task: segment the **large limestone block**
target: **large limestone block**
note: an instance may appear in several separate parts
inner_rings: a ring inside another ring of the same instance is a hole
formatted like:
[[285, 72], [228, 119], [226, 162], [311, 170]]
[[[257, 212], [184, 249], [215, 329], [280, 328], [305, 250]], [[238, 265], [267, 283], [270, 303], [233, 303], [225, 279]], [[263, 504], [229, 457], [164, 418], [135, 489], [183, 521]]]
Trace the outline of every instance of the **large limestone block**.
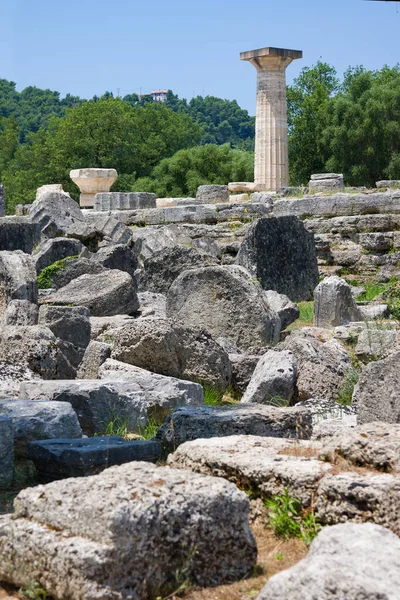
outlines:
[[109, 344], [92, 340], [89, 343], [86, 349], [81, 363], [77, 372], [77, 379], [96, 379], [99, 375], [99, 369], [101, 366], [111, 355], [112, 346]]
[[12, 421], [9, 417], [0, 416], [0, 490], [10, 485], [12, 482], [14, 475], [14, 433]]
[[92, 600], [96, 598], [106, 600], [139, 600], [167, 595], [176, 588], [176, 573], [183, 572], [195, 585], [212, 586], [243, 578], [254, 566], [257, 556], [256, 544], [249, 528], [249, 499], [236, 486], [223, 480], [139, 462], [111, 468], [93, 477], [72, 479], [24, 490], [17, 498], [13, 517], [2, 517], [0, 521], [0, 579], [25, 587], [35, 580], [56, 600]]
[[62, 267], [54, 271], [51, 277], [51, 289], [55, 289], [57, 290], [66, 286], [73, 280], [83, 275], [96, 275], [105, 271], [105, 267], [100, 262], [84, 257], [67, 257], [63, 262]]
[[136, 249], [130, 245], [125, 244], [112, 244], [99, 248], [97, 252], [91, 256], [91, 261], [94, 261], [109, 269], [117, 269], [129, 273], [134, 280], [135, 278], [135, 273], [138, 268], [138, 260], [135, 251]]
[[288, 405], [294, 396], [297, 371], [297, 359], [293, 353], [285, 350], [281, 351], [270, 350], [260, 358], [247, 388], [241, 400], [242, 403], [254, 403], [278, 405], [281, 403]]
[[35, 268], [33, 258], [29, 255], [21, 252], [1, 251], [0, 254], [0, 317], [3, 317], [6, 311], [8, 303], [14, 300], [24, 300], [37, 305], [38, 294]]
[[135, 431], [140, 427], [145, 426], [150, 418], [156, 418], [161, 421], [173, 409], [179, 406], [203, 404], [203, 391], [200, 385], [187, 382], [179, 382], [151, 379], [150, 376], [139, 373], [135, 381], [128, 373], [126, 379], [121, 380], [111, 376], [109, 380], [65, 380], [49, 381], [29, 382], [22, 382], [20, 388], [20, 398], [28, 398], [34, 400], [48, 400], [60, 402], [69, 402], [77, 414], [82, 428], [85, 434], [90, 435], [104, 431], [108, 424], [117, 418], [126, 421], [126, 426], [129, 431]]
[[41, 237], [41, 227], [36, 223], [34, 223], [24, 217], [6, 217], [0, 217], [0, 251], [12, 251], [19, 250], [30, 255], [36, 246], [40, 243]]
[[63, 402], [43, 401], [39, 402], [27, 400], [13, 400], [9, 402], [5, 401], [0, 401], [0, 415], [9, 418], [12, 423], [14, 435], [15, 451], [18, 456], [25, 456], [27, 443], [31, 441], [58, 438], [78, 438], [82, 437], [82, 431], [77, 418], [76, 414], [68, 402]]
[[112, 358], [153, 372], [172, 377], [194, 381], [198, 381], [224, 389], [228, 388], [231, 378], [231, 367], [228, 355], [209, 333], [197, 327], [183, 326], [171, 320], [152, 317], [138, 320], [125, 326], [116, 333]]
[[57, 261], [64, 259], [71, 256], [77, 256], [84, 250], [84, 246], [80, 241], [70, 238], [60, 237], [46, 240], [38, 252], [33, 256], [35, 263], [36, 272], [39, 273], [41, 270]]
[[133, 210], [137, 209], [156, 208], [156, 195], [152, 193], [142, 192], [132, 192], [128, 193], [114, 192], [103, 192], [96, 194], [94, 202], [93, 210], [96, 211]]
[[108, 192], [110, 188], [119, 175], [115, 169], [89, 168], [84, 168], [82, 169], [75, 169], [70, 171], [70, 176], [72, 180], [79, 188], [81, 192], [80, 197], [80, 206], [87, 208], [92, 208], [95, 201], [95, 197], [97, 193]]
[[191, 440], [179, 446], [175, 452], [168, 457], [168, 463], [171, 467], [189, 469], [195, 472], [225, 477], [259, 496], [270, 498], [277, 494], [282, 494], [286, 488], [291, 496], [298, 497], [306, 508], [313, 500], [319, 481], [333, 467], [315, 458], [293, 455], [296, 451], [311, 452], [319, 444], [315, 442], [267, 438], [248, 435]]
[[312, 433], [312, 414], [310, 410], [298, 407], [288, 408], [277, 408], [272, 406], [250, 405], [239, 404], [232, 407], [223, 406], [219, 407], [212, 406], [179, 408], [166, 418], [165, 423], [159, 431], [158, 436], [162, 443], [164, 454], [174, 451], [180, 444], [200, 438], [207, 438], [243, 435], [263, 436], [270, 438], [308, 439]]
[[313, 398], [318, 398], [328, 400], [335, 400], [338, 390], [343, 384], [346, 374], [352, 367], [350, 357], [340, 343], [328, 337], [324, 337], [325, 330], [309, 328], [303, 328], [291, 332], [279, 346], [279, 348], [292, 351], [298, 362], [296, 383], [298, 400], [307, 400]]
[[39, 197], [32, 205], [29, 214], [29, 218], [32, 222], [40, 225], [43, 235], [48, 238], [62, 236], [72, 228], [78, 228], [82, 229], [86, 226], [84, 216], [77, 203], [67, 194], [60, 192], [48, 192]]
[[321, 174], [315, 174], [311, 175], [311, 179], [308, 185], [310, 192], [336, 192], [344, 190], [344, 182], [342, 174], [328, 173], [323, 173]]
[[196, 200], [198, 200], [204, 204], [214, 204], [224, 202], [229, 202], [229, 190], [227, 185], [202, 185], [198, 187], [196, 194]]
[[266, 307], [259, 284], [244, 268], [236, 266], [216, 266], [193, 269], [183, 272], [174, 282], [170, 288], [167, 297], [167, 316], [176, 318], [187, 326], [196, 327], [205, 327], [215, 338], [222, 337], [239, 348], [262, 347], [278, 342], [281, 322], [277, 314]]
[[388, 528], [400, 536], [400, 475], [384, 474], [362, 474], [351, 472], [344, 472], [337, 475], [327, 474], [320, 482], [316, 496], [315, 509], [317, 519], [322, 523], [330, 525], [349, 521], [362, 522], [370, 521]]
[[137, 384], [145, 393], [147, 398], [158, 399], [161, 406], [167, 406], [172, 407], [188, 405], [202, 405], [204, 398], [203, 388], [199, 384], [177, 378], [164, 376], [126, 363], [111, 359], [107, 359], [101, 366], [98, 373], [100, 378], [108, 381], [112, 380], [128, 382], [131, 381]]
[[293, 567], [277, 574], [270, 579], [257, 597], [257, 600], [375, 600], [397, 600], [400, 583], [400, 539], [382, 526], [370, 524], [347, 524], [322, 529], [314, 541], [307, 556]]
[[319, 280], [318, 268], [313, 234], [308, 232], [301, 221], [295, 217], [286, 217], [272, 218], [264, 217], [254, 222], [246, 233], [237, 257], [237, 263], [250, 271], [251, 275], [258, 279], [265, 290], [274, 290], [289, 297], [293, 301], [307, 300], [311, 298], [314, 290]]
[[121, 314], [132, 314], [136, 312], [139, 307], [135, 284], [131, 276], [126, 272], [115, 270], [105, 270], [95, 275], [82, 275], [54, 293], [41, 299], [41, 304], [82, 306], [88, 308], [92, 316], [109, 316]]
[[182, 246], [177, 246], [170, 248], [166, 248], [154, 254], [143, 261], [143, 272], [140, 277], [139, 286], [139, 290], [147, 290], [156, 293], [166, 294], [174, 281], [183, 271], [194, 268], [206, 267], [217, 263], [214, 257], [199, 251], [194, 248]]
[[385, 359], [371, 363], [364, 367], [353, 393], [352, 403], [356, 406], [359, 424], [369, 423], [375, 421], [383, 421], [389, 423], [400, 423], [400, 398], [399, 394], [400, 386], [400, 352], [396, 352]]
[[362, 315], [355, 302], [350, 285], [344, 280], [336, 276], [332, 276], [326, 278], [318, 284], [314, 292], [314, 327], [331, 328], [353, 322], [362, 320]]
[[263, 292], [263, 296], [269, 308], [278, 314], [278, 315], [281, 320], [281, 326], [282, 330], [286, 329], [291, 324], [300, 316], [300, 311], [298, 306], [294, 303], [285, 295], [272, 290], [267, 290]]

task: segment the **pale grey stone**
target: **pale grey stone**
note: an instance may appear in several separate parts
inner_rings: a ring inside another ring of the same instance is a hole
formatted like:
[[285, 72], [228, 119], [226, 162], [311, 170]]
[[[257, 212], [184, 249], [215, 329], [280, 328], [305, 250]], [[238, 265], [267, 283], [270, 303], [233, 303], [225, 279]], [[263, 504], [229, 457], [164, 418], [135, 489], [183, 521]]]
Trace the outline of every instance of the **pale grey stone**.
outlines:
[[36, 580], [55, 600], [93, 598], [108, 600], [134, 600], [168, 594], [167, 584], [176, 583], [176, 573], [184, 571], [193, 583], [200, 586], [213, 586], [243, 578], [255, 565], [257, 554], [256, 544], [249, 527], [249, 499], [235, 485], [222, 480], [140, 462], [136, 462], [106, 470], [92, 477], [72, 479], [24, 490], [15, 501], [15, 515], [0, 518], [0, 578], [22, 587]]
[[369, 423], [375, 421], [381, 421], [389, 423], [400, 423], [400, 398], [399, 394], [400, 384], [400, 352], [395, 352], [386, 358], [369, 364], [364, 367], [353, 393], [352, 402], [356, 406], [359, 424]]
[[294, 396], [297, 371], [297, 360], [293, 353], [286, 350], [280, 351], [270, 350], [260, 358], [247, 388], [241, 400], [242, 403], [253, 403], [279, 405], [289, 405]]
[[56, 262], [65, 258], [79, 255], [84, 249], [83, 244], [79, 241], [74, 239], [62, 237], [58, 237], [52, 239], [46, 240], [37, 253], [33, 257], [35, 264], [36, 272], [38, 273], [43, 269]]
[[138, 292], [138, 298], [140, 305], [139, 311], [142, 317], [146, 316], [153, 316], [157, 318], [166, 319], [166, 297], [164, 294], [160, 294], [147, 291], [143, 292]]
[[15, 450], [17, 456], [25, 456], [27, 443], [31, 441], [56, 438], [78, 438], [82, 437], [82, 431], [75, 412], [70, 404], [66, 402], [41, 401], [41, 402], [26, 400], [13, 400], [9, 402], [5, 401], [0, 401], [0, 415], [6, 417], [11, 420], [13, 426]]
[[[36, 278], [36, 273], [32, 257], [19, 251], [14, 252], [8, 251], [0, 251], [0, 318], [4, 319], [8, 304], [13, 300], [25, 300], [32, 304], [37, 304], [38, 298], [38, 294]], [[12, 314], [7, 314], [7, 321], [13, 320]]]
[[196, 199], [202, 203], [207, 204], [214, 204], [222, 202], [229, 202], [229, 190], [227, 185], [200, 185], [197, 190], [196, 195]]
[[51, 295], [41, 299], [42, 304], [83, 306], [89, 308], [90, 312], [92, 316], [110, 316], [120, 314], [132, 314], [136, 312], [139, 306], [135, 285], [130, 275], [126, 272], [115, 270], [106, 270], [96, 275], [83, 275], [72, 281], [67, 285]]
[[324, 340], [323, 335], [325, 330], [309, 328], [302, 328], [291, 332], [279, 346], [279, 348], [292, 351], [298, 360], [297, 379], [296, 383], [298, 400], [307, 400], [311, 398], [318, 398], [328, 400], [335, 400], [338, 391], [343, 384], [346, 374], [352, 367], [350, 357], [344, 348], [335, 339]]
[[305, 507], [310, 505], [319, 481], [333, 467], [315, 458], [289, 455], [295, 449], [312, 450], [318, 447], [317, 442], [270, 438], [246, 435], [217, 438], [192, 440], [180, 445], [174, 453], [168, 457], [168, 465], [201, 473], [225, 477], [238, 482], [259, 496], [268, 497], [283, 493], [286, 488], [290, 495], [299, 498]]
[[398, 535], [400, 534], [400, 476], [389, 474], [362, 474], [351, 472], [344, 472], [336, 475], [330, 474], [325, 475], [319, 484], [314, 507], [317, 518], [321, 523], [331, 525], [348, 521], [359, 522], [370, 521], [388, 528]]
[[39, 312], [38, 305], [27, 300], [12, 300], [8, 303], [4, 314], [3, 321], [3, 325], [18, 325], [22, 326], [31, 325], [36, 325], [38, 322], [38, 318]]
[[106, 343], [95, 341], [90, 341], [86, 349], [81, 363], [77, 371], [77, 379], [95, 379], [99, 377], [99, 369], [101, 366], [111, 355], [112, 346]]
[[50, 191], [40, 196], [32, 205], [29, 212], [29, 218], [31, 222], [39, 224], [43, 234], [46, 238], [50, 238], [64, 235], [72, 228], [85, 228], [85, 218], [76, 201], [71, 198], [68, 194], [61, 192], [54, 192]]
[[358, 306], [362, 319], [366, 321], [386, 319], [389, 317], [389, 309], [387, 304], [381, 303], [375, 303], [363, 304], [361, 302]]
[[352, 294], [351, 288], [346, 281], [336, 276], [332, 276], [324, 279], [316, 288], [314, 292], [314, 326], [328, 329], [351, 322], [362, 320], [361, 314], [357, 306]]
[[[128, 324], [133, 323], [137, 320], [133, 317], [128, 315], [121, 314], [112, 316], [96, 317], [91, 316], [90, 320], [91, 324], [91, 339], [96, 340], [99, 336], [103, 334], [106, 336], [109, 331], [119, 329]], [[104, 340], [105, 343], [111, 343], [111, 340]]]
[[276, 313], [266, 308], [262, 293], [262, 288], [243, 267], [236, 266], [216, 266], [193, 269], [183, 272], [174, 282], [168, 291], [167, 300], [167, 316], [176, 318], [187, 326], [196, 327], [204, 327], [216, 338], [223, 337], [232, 344], [242, 349], [248, 348], [252, 346], [265, 346], [278, 341], [281, 324], [280, 319]]
[[106, 268], [111, 269], [116, 269], [127, 272], [135, 281], [135, 274], [138, 267], [138, 262], [134, 247], [130, 245], [116, 244], [110, 244], [103, 247], [99, 248], [97, 252], [91, 256], [91, 260], [102, 265]]
[[396, 189], [400, 187], [400, 180], [381, 180], [377, 182], [376, 183], [376, 188], [380, 189], [385, 188], [394, 188]]
[[370, 232], [366, 233], [360, 233], [358, 237], [358, 241], [361, 246], [365, 249], [371, 251], [378, 252], [382, 252], [387, 251], [391, 249], [393, 244], [393, 234], [380, 232]]
[[12, 483], [14, 476], [14, 431], [12, 422], [10, 418], [2, 416], [0, 416], [0, 490], [8, 486]]
[[100, 263], [83, 256], [76, 258], [71, 257], [64, 259], [62, 266], [51, 274], [51, 288], [57, 290], [66, 286], [73, 280], [83, 275], [93, 275], [101, 273], [107, 269]]
[[270, 438], [309, 439], [312, 433], [312, 414], [310, 410], [303, 408], [278, 408], [271, 406], [237, 404], [233, 406], [225, 406], [217, 407], [213, 406], [178, 408], [166, 420], [159, 432], [158, 436], [162, 443], [164, 453], [167, 454], [183, 443], [194, 439], [244, 435], [264, 436]]
[[234, 389], [243, 394], [249, 384], [260, 357], [257, 355], [251, 355], [238, 353], [235, 350], [235, 353], [229, 352], [229, 357], [232, 367], [232, 385]]
[[231, 367], [228, 355], [217, 343], [207, 331], [194, 327], [184, 326], [167, 319], [160, 319], [149, 317], [137, 321], [127, 325], [116, 333], [112, 355], [114, 359], [134, 365], [153, 372], [181, 379], [188, 379], [194, 381], [200, 381], [224, 389], [228, 388], [231, 378]]
[[281, 325], [282, 331], [291, 324], [299, 318], [300, 314], [299, 307], [294, 303], [285, 295], [272, 290], [264, 290], [263, 295], [269, 308], [278, 314], [278, 315], [281, 320]]
[[293, 301], [307, 300], [311, 298], [314, 290], [319, 280], [318, 268], [313, 234], [307, 231], [301, 221], [295, 217], [287, 217], [275, 218], [262, 218], [255, 221], [249, 228], [245, 235], [236, 260], [237, 264], [247, 268], [253, 277], [258, 278], [264, 290], [274, 290], [281, 294], [285, 294]]
[[328, 173], [324, 173], [322, 174], [315, 174], [311, 175], [311, 179], [309, 182], [308, 187], [310, 192], [323, 192], [340, 191], [344, 189], [344, 182], [342, 174]]
[[360, 332], [354, 352], [356, 356], [366, 361], [375, 360], [383, 358], [395, 350], [396, 347], [400, 338], [398, 329], [387, 328], [378, 323], [369, 323], [367, 327]]
[[151, 208], [156, 208], [156, 195], [152, 193], [142, 192], [132, 192], [128, 193], [116, 192], [102, 192], [95, 195], [93, 210], [96, 211], [124, 210], [142, 209]]
[[377, 525], [347, 523], [323, 529], [312, 544], [308, 556], [294, 566], [273, 576], [258, 595], [256, 600], [397, 600], [400, 583], [400, 539], [386, 529]]

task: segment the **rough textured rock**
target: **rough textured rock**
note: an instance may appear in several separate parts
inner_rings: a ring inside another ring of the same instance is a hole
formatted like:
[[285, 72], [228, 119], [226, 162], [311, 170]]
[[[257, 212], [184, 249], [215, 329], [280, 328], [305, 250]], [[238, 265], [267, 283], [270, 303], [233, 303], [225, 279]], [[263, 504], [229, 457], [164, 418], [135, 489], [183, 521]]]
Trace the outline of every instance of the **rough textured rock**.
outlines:
[[14, 476], [14, 434], [13, 425], [11, 419], [0, 415], [0, 490], [8, 486], [12, 483]]
[[36, 272], [38, 273], [43, 269], [57, 261], [73, 256], [79, 255], [84, 249], [83, 244], [79, 241], [74, 239], [61, 237], [46, 240], [37, 253], [33, 257], [35, 264]]
[[352, 524], [348, 523], [323, 529], [313, 542], [307, 557], [291, 568], [277, 574], [270, 579], [256, 599], [258, 600], [397, 600], [400, 583], [400, 539], [385, 528], [371, 524]]
[[122, 271], [114, 270], [107, 270], [95, 275], [83, 275], [72, 281], [66, 286], [60, 289], [56, 292], [40, 300], [42, 304], [63, 305], [83, 306], [88, 308], [92, 316], [108, 316], [120, 314], [132, 314], [136, 312], [139, 306], [135, 285], [130, 275]]
[[69, 477], [79, 477], [92, 475], [112, 466], [119, 465], [135, 461], [143, 461], [156, 462], [160, 457], [160, 444], [155, 441], [141, 440], [127, 441], [118, 436], [97, 436], [95, 437], [75, 440], [69, 439], [56, 439], [29, 443], [27, 449], [27, 458], [33, 461], [42, 482]]
[[369, 423], [375, 421], [383, 421], [389, 423], [400, 423], [400, 399], [399, 395], [400, 383], [400, 352], [396, 352], [385, 359], [371, 363], [364, 367], [353, 393], [352, 403], [356, 406], [359, 424]]
[[336, 276], [324, 278], [314, 291], [314, 326], [328, 329], [345, 324], [362, 320], [361, 314], [353, 297], [351, 287], [346, 281]]
[[335, 340], [324, 341], [325, 339], [320, 340], [312, 334], [312, 328], [304, 328], [291, 332], [279, 346], [279, 348], [292, 351], [298, 360], [297, 381], [297, 396], [299, 400], [306, 400], [312, 398], [320, 398], [328, 400], [334, 400], [340, 387], [343, 385], [344, 377], [351, 367], [350, 357], [340, 344]]
[[345, 427], [340, 430], [336, 429], [330, 431], [325, 428], [313, 428], [313, 439], [320, 439], [322, 443], [321, 455], [328, 457], [330, 461], [334, 462], [337, 456], [343, 457], [350, 462], [358, 466], [371, 467], [383, 471], [400, 472], [400, 424], [390, 424], [378, 422], [352, 427]]
[[40, 243], [41, 237], [41, 229], [39, 225], [31, 222], [24, 217], [0, 217], [0, 251], [14, 251], [19, 250], [30, 255], [36, 246]]
[[237, 257], [237, 263], [248, 269], [252, 276], [258, 278], [264, 290], [274, 290], [289, 297], [293, 301], [307, 300], [311, 298], [319, 280], [318, 268], [313, 234], [308, 232], [299, 218], [289, 216], [276, 218], [260, 218], [252, 224], [246, 233]]
[[20, 586], [36, 580], [54, 599], [86, 600], [96, 598], [107, 600], [140, 600], [144, 597], [164, 596], [176, 587], [176, 572], [183, 572], [193, 583], [203, 586], [216, 585], [244, 577], [254, 566], [257, 554], [256, 545], [248, 525], [249, 501], [245, 494], [226, 481], [140, 462], [111, 468], [93, 477], [72, 479], [24, 490], [15, 502], [15, 515], [0, 519], [0, 578]]
[[29, 382], [23, 382], [20, 386], [20, 397], [35, 400], [49, 400], [61, 402], [69, 402], [77, 413], [80, 424], [85, 434], [90, 435], [103, 432], [112, 420], [126, 421], [126, 427], [128, 431], [134, 432], [140, 427], [145, 427], [150, 417], [161, 422], [170, 411], [178, 406], [187, 405], [197, 405], [203, 403], [203, 394], [201, 386], [187, 382], [167, 382], [154, 379], [151, 386], [149, 379], [139, 373], [135, 382], [131, 377], [121, 381], [117, 379], [103, 380], [68, 380]]
[[76, 376], [76, 370], [82, 361], [86, 348], [90, 341], [91, 326], [90, 325], [90, 312], [88, 308], [81, 306], [41, 306], [39, 314], [39, 323], [48, 327], [58, 339], [59, 348], [75, 371], [72, 375]]
[[0, 401], [0, 415], [10, 419], [13, 425], [15, 449], [17, 456], [25, 456], [26, 450], [26, 444], [30, 441], [57, 438], [78, 438], [82, 437], [82, 431], [75, 412], [68, 402], [60, 402], [44, 401], [40, 402], [25, 400], [13, 400], [9, 402], [5, 401]]
[[294, 354], [289, 351], [280, 351], [270, 350], [260, 358], [247, 388], [241, 400], [244, 403], [253, 403], [278, 405], [288, 405], [294, 396], [297, 371], [297, 360]]
[[140, 305], [139, 311], [141, 314], [141, 316], [153, 316], [157, 318], [166, 319], [166, 296], [162, 294], [158, 294], [151, 292], [138, 292], [138, 297]]
[[140, 227], [134, 229], [132, 234], [135, 241], [135, 245], [140, 253], [140, 258], [144, 261], [154, 254], [166, 248], [181, 245], [188, 247], [192, 245], [192, 240], [180, 224], [170, 224], [168, 225], [163, 225]]
[[95, 379], [99, 377], [99, 369], [101, 366], [111, 355], [112, 346], [106, 343], [94, 341], [90, 341], [86, 349], [81, 363], [77, 371], [77, 379]]
[[13, 300], [25, 300], [32, 304], [37, 304], [38, 296], [36, 277], [36, 273], [33, 261], [31, 256], [20, 252], [0, 251], [0, 318], [4, 317], [8, 304]]
[[242, 394], [244, 393], [250, 381], [260, 357], [257, 355], [250, 355], [238, 353], [237, 352], [233, 353], [229, 352], [229, 357], [232, 367], [232, 378], [231, 380], [233, 388]]
[[276, 312], [281, 320], [281, 325], [282, 331], [291, 324], [299, 318], [300, 311], [297, 305], [291, 301], [288, 297], [273, 290], [265, 290], [263, 296], [268, 306], [272, 311]]
[[143, 267], [144, 270], [140, 277], [139, 284], [139, 289], [162, 294], [166, 294], [174, 281], [182, 272], [188, 269], [204, 267], [216, 264], [216, 260], [212, 257], [191, 247], [180, 246], [176, 246], [171, 248], [166, 248], [154, 254], [150, 257], [144, 260]]
[[46, 379], [55, 379], [61, 375], [64, 367], [65, 359], [59, 348], [56, 338], [48, 327], [38, 325], [36, 326], [8, 326], [0, 329], [0, 360], [6, 361], [15, 364], [21, 364], [25, 365], [36, 374]]
[[135, 281], [135, 273], [138, 267], [138, 260], [133, 247], [129, 245], [118, 244], [110, 245], [112, 244], [100, 248], [97, 252], [91, 256], [91, 260], [100, 264], [109, 269], [117, 269], [129, 273]]
[[400, 476], [388, 474], [362, 474], [350, 472], [344, 472], [336, 475], [328, 474], [322, 479], [318, 487], [315, 505], [316, 518], [322, 523], [331, 525], [348, 521], [359, 522], [370, 521], [388, 528], [400, 536]]
[[83, 275], [94, 275], [102, 273], [106, 270], [101, 263], [84, 257], [80, 257], [78, 258], [68, 258], [63, 262], [62, 267], [54, 272], [51, 277], [51, 287], [55, 289], [59, 289], [66, 286], [72, 281]]
[[38, 317], [39, 313], [38, 306], [28, 300], [11, 300], [7, 305], [3, 319], [3, 325], [18, 325], [22, 326], [31, 325], [36, 325], [38, 322]]
[[167, 315], [178, 319], [187, 326], [196, 327], [205, 327], [215, 338], [222, 337], [234, 345], [245, 349], [253, 346], [266, 346], [278, 340], [281, 322], [277, 314], [266, 307], [262, 294], [262, 290], [259, 285], [244, 268], [237, 266], [218, 266], [193, 269], [182, 273], [175, 281], [170, 288], [167, 296]]
[[354, 352], [355, 355], [363, 360], [368, 361], [375, 360], [383, 358], [395, 350], [399, 348], [400, 336], [397, 328], [390, 328], [392, 326], [378, 323], [376, 325], [368, 323], [365, 329], [360, 332]]
[[[120, 329], [126, 325], [132, 323], [136, 321], [135, 317], [127, 315], [117, 315], [109, 317], [90, 317], [91, 325], [91, 339], [95, 340], [104, 333], [106, 337], [109, 331], [114, 331]], [[111, 343], [111, 340], [102, 340], [107, 343]]]
[[36, 200], [40, 199], [41, 197], [47, 193], [52, 192], [63, 193], [67, 195], [69, 195], [68, 193], [64, 192], [62, 185], [63, 184], [47, 184], [37, 188], [36, 193]]
[[164, 454], [172, 452], [182, 443], [200, 438], [207, 438], [244, 435], [264, 436], [270, 438], [308, 439], [312, 432], [312, 425], [311, 412], [303, 408], [279, 408], [268, 406], [240, 404], [232, 407], [215, 407], [211, 406], [180, 408], [174, 411], [165, 421], [157, 436], [161, 440]]
[[12, 363], [0, 360], [0, 400], [10, 400], [18, 397], [19, 393], [20, 381], [27, 380], [39, 379], [39, 376], [31, 371], [27, 365], [22, 363]]
[[34, 201], [30, 209], [29, 218], [33, 223], [37, 223], [41, 226], [42, 233], [45, 237], [50, 238], [64, 235], [73, 227], [85, 228], [85, 222], [84, 216], [77, 203], [67, 194], [60, 192], [47, 192]]
[[286, 488], [291, 495], [299, 498], [305, 507], [311, 504], [319, 479], [333, 467], [328, 464], [311, 457], [289, 455], [293, 450], [300, 449], [307, 451], [314, 448], [314, 443], [307, 441], [268, 438], [249, 435], [235, 436], [189, 441], [179, 446], [175, 452], [168, 457], [168, 465], [188, 469], [199, 473], [210, 474], [226, 478], [251, 491], [258, 496], [271, 497], [277, 494], [282, 494]]
[[142, 192], [120, 193], [122, 192], [104, 192], [96, 194], [93, 209], [95, 211], [126, 210], [152, 208], [156, 208], [156, 195], [152, 193]]
[[122, 329], [116, 334], [112, 357], [117, 360], [128, 363], [159, 374], [195, 381], [201, 381], [222, 389], [228, 388], [231, 377], [231, 367], [228, 355], [211, 336], [208, 332], [197, 328], [181, 326], [172, 321], [152, 318], [138, 320]]
[[146, 394], [146, 398], [150, 398], [161, 406], [168, 408], [185, 405], [202, 405], [204, 400], [204, 395], [202, 386], [193, 382], [166, 376], [151, 372], [141, 368], [112, 359], [107, 359], [99, 370], [99, 378], [109, 381], [114, 380], [127, 382], [132, 381], [141, 388]]
[[308, 187], [310, 192], [325, 192], [340, 191], [344, 189], [344, 185], [343, 174], [327, 173], [323, 173], [321, 174], [315, 174], [311, 175], [311, 179], [309, 182]]
[[197, 190], [196, 195], [196, 199], [202, 203], [207, 204], [213, 204], [223, 202], [229, 202], [229, 191], [228, 186], [224, 185], [200, 185]]

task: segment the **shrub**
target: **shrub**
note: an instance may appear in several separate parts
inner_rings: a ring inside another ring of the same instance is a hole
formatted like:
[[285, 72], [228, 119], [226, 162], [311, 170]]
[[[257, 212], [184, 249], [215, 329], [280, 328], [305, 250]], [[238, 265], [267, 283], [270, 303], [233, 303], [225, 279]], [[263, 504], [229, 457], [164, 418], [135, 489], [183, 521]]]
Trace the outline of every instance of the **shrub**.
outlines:
[[52, 287], [53, 279], [54, 276], [57, 272], [66, 268], [66, 261], [69, 259], [78, 258], [78, 255], [65, 258], [55, 262], [41, 270], [37, 278], [38, 289], [48, 289]]
[[315, 516], [312, 510], [306, 513], [303, 512], [301, 501], [297, 498], [290, 495], [286, 487], [282, 495], [274, 495], [272, 499], [265, 501], [265, 505], [269, 510], [269, 524], [272, 528], [277, 536], [287, 539], [293, 537], [301, 538], [308, 546], [322, 527], [316, 521]]

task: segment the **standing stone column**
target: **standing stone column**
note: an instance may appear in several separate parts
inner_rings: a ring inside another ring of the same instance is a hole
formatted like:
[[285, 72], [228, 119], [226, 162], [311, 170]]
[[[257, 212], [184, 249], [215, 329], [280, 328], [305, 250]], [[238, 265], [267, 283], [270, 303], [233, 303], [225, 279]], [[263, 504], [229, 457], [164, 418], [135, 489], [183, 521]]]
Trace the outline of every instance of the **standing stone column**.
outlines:
[[275, 191], [280, 188], [288, 186], [288, 143], [287, 120], [286, 79], [286, 68], [293, 60], [302, 58], [302, 52], [300, 51], [270, 47], [241, 53], [239, 58], [250, 62], [257, 70], [257, 98], [256, 121], [255, 160], [255, 183], [263, 187], [265, 191]]

